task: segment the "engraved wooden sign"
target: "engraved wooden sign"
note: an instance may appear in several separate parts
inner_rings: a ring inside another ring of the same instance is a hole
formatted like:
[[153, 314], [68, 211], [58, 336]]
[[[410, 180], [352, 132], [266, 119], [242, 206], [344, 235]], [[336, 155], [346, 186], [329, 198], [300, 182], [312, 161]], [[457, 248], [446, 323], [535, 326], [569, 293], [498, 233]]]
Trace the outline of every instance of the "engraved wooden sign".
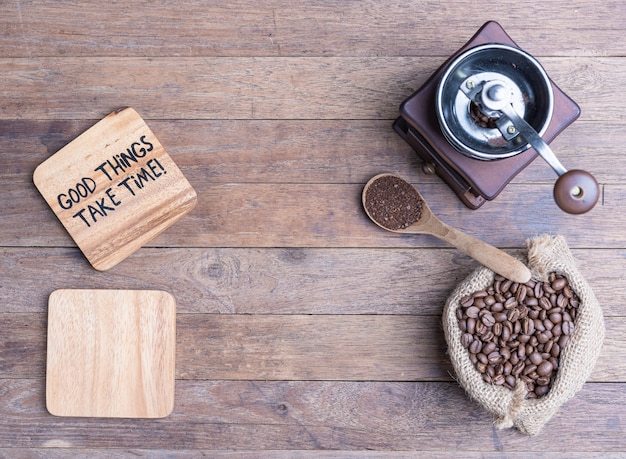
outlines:
[[46, 380], [46, 407], [51, 414], [61, 416], [159, 418], [168, 416], [174, 408], [175, 375], [176, 306], [174, 297], [167, 292], [152, 290], [119, 290], [61, 289], [53, 292], [49, 299]]
[[33, 177], [35, 185], [83, 253], [95, 269], [107, 271], [160, 233], [193, 208], [197, 201], [196, 193], [159, 141], [136, 111], [125, 107], [110, 114], [38, 166]]

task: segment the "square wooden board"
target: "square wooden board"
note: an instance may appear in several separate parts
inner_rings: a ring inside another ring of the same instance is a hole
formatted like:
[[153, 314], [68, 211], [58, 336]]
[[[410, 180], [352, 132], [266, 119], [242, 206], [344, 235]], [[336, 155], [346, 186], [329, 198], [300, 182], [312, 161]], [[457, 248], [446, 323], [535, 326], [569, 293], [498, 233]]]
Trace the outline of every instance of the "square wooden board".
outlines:
[[46, 392], [46, 403], [49, 413], [58, 416], [148, 418], [161, 418], [170, 415], [174, 405], [176, 322], [176, 306], [174, 297], [167, 292], [142, 290], [119, 290], [61, 289], [53, 292], [49, 299]]
[[42, 195], [93, 267], [99, 270], [110, 269], [171, 225], [195, 206], [197, 201], [196, 193], [159, 141], [136, 111], [126, 107], [110, 114], [38, 166], [34, 172], [33, 181]]

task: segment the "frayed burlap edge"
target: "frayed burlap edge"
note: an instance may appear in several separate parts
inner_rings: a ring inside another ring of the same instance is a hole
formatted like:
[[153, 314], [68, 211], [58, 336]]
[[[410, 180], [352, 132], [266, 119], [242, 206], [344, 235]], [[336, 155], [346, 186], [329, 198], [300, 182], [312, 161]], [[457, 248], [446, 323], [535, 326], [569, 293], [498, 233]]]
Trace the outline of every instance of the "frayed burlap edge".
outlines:
[[493, 283], [494, 273], [486, 267], [479, 268], [461, 282], [447, 300], [444, 310], [442, 322], [449, 355], [458, 381], [468, 395], [494, 414], [496, 427], [503, 429], [514, 426], [527, 435], [537, 435], [563, 403], [575, 395], [587, 380], [601, 351], [604, 335], [604, 324], [601, 307], [592, 290], [579, 271], [564, 238], [560, 236], [543, 235], [527, 241], [528, 266], [531, 270], [533, 280], [545, 281], [550, 272], [556, 272], [566, 277], [572, 290], [579, 296], [580, 304], [575, 323], [575, 329], [568, 344], [561, 352], [558, 371], [550, 392], [540, 399], [526, 399], [526, 385], [520, 382], [513, 391], [505, 387], [487, 384], [471, 362], [467, 350], [461, 346], [461, 333], [456, 315], [462, 297], [486, 288]]

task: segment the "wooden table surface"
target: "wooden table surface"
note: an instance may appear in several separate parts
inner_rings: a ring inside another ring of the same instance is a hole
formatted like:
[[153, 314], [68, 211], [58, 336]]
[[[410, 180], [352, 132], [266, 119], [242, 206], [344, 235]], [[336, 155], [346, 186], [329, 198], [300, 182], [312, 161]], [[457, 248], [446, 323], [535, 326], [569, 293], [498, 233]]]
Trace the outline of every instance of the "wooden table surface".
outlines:
[[[502, 457], [616, 457], [626, 453], [626, 211], [626, 97], [626, 6], [621, 0], [500, 2], [482, 1], [264, 1], [52, 1], [20, 0], [1, 2], [0, 29], [0, 457], [110, 457], [114, 455], [185, 458], [206, 457]], [[590, 379], [535, 438], [494, 428], [491, 415], [468, 398], [453, 378], [441, 329], [442, 306], [454, 287], [478, 266], [473, 260], [428, 235], [395, 235], [373, 226], [360, 207], [360, 192], [368, 179], [379, 172], [395, 172], [418, 187], [434, 212], [446, 222], [513, 254], [523, 254], [526, 239], [539, 234], [563, 234], [603, 307], [606, 324], [605, 348]], [[558, 209], [551, 198], [555, 174], [541, 159], [531, 163], [496, 199], [475, 212], [465, 208], [440, 178], [424, 175], [415, 153], [390, 127], [400, 104], [488, 20], [497, 20], [521, 47], [539, 59], [555, 82], [582, 107], [582, 116], [551, 144], [566, 167], [590, 170], [601, 184], [601, 201], [588, 215], [569, 216]], [[177, 302], [175, 408], [169, 417], [157, 420], [53, 417], [45, 410], [47, 300], [52, 291], [62, 288], [161, 289], [173, 294]], [[108, 113], [122, 106], [134, 107], [143, 117], [198, 193], [198, 206], [169, 229], [108, 272], [92, 269], [33, 185], [34, 168]]]

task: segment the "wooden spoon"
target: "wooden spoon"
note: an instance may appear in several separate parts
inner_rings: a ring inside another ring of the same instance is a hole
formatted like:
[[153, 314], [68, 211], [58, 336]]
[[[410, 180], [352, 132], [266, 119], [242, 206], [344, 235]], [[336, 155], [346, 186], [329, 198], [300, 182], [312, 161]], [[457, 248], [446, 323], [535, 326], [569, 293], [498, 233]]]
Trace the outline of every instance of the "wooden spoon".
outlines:
[[[368, 181], [364, 188], [362, 195], [363, 206], [369, 218], [380, 227], [389, 231], [400, 233], [430, 234], [454, 246], [461, 251], [495, 272], [515, 282], [524, 283], [528, 282], [531, 277], [530, 271], [523, 263], [497, 248], [464, 233], [444, 223], [435, 216], [417, 190], [404, 180], [391, 174], [379, 174]], [[389, 206], [392, 200], [394, 204], [402, 203], [402, 211], [394, 214], [386, 213], [390, 209], [384, 209], [385, 204]], [[386, 188], [389, 194], [383, 199], [377, 199], [376, 193], [382, 192], [380, 188]], [[402, 214], [410, 214], [407, 221], [402, 221]], [[388, 188], [392, 180], [394, 188]], [[421, 211], [415, 209], [421, 205]]]

